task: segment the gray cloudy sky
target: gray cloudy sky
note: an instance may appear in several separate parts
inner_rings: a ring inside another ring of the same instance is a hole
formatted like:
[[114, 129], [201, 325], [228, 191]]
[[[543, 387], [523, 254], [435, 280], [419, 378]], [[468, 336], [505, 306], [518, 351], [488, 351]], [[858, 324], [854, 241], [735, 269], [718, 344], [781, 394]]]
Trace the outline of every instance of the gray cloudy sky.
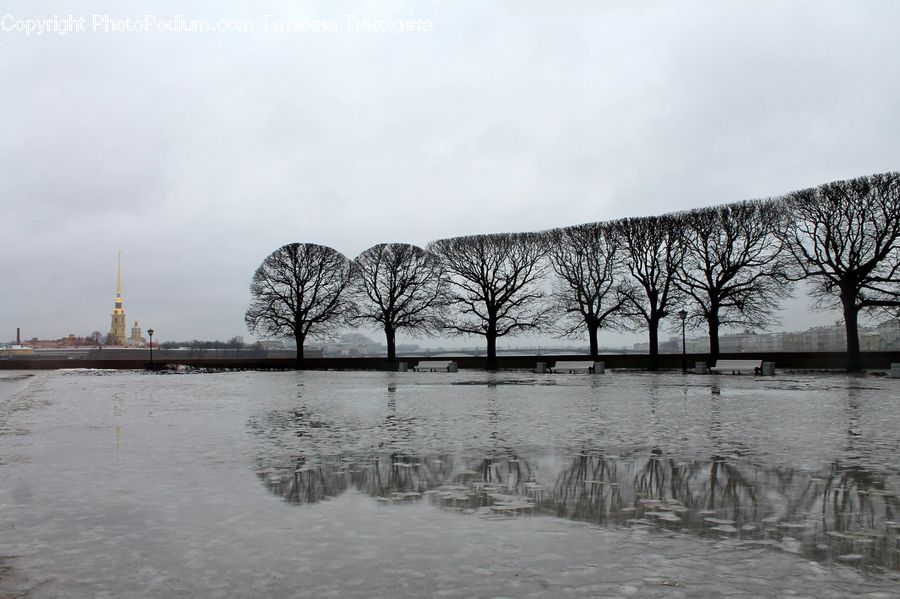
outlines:
[[[523, 230], [648, 214], [778, 194], [828, 181], [895, 169], [900, 165], [900, 36], [900, 3], [893, 1], [522, 2], [95, 2], [75, 11], [68, 2], [0, 1], [0, 138], [2, 226], [0, 340], [13, 339], [17, 325], [28, 338], [107, 332], [114, 297], [116, 252], [123, 251], [124, 304], [129, 318], [156, 329], [162, 339], [217, 338], [243, 334], [249, 279], [260, 261], [277, 246], [294, 241], [328, 244], [351, 258], [377, 242], [402, 241], [423, 245], [433, 239], [470, 233]], [[246, 32], [104, 32], [102, 19], [143, 21], [146, 14], [156, 19], [244, 19]], [[415, 19], [431, 21], [433, 32], [348, 32], [347, 14], [356, 19]], [[283, 33], [265, 29], [274, 19], [332, 19], [338, 31]], [[25, 28], [54, 16], [85, 18], [85, 32], [26, 34]], [[836, 318], [808, 313], [806, 300], [797, 300], [784, 313], [784, 328], [792, 330]]]

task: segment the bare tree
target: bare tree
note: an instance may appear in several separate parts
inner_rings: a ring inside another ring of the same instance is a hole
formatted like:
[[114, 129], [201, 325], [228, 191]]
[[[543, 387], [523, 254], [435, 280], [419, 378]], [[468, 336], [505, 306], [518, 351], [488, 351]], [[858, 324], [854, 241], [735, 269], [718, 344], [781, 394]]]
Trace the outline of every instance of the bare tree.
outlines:
[[659, 344], [658, 333], [660, 322], [669, 315], [674, 302], [679, 297], [675, 279], [684, 257], [684, 247], [681, 240], [680, 229], [681, 225], [679, 215], [667, 215], [625, 219], [612, 223], [616, 233], [621, 236], [625, 251], [621, 257], [632, 278], [627, 289], [628, 304], [625, 309], [632, 321], [647, 328], [649, 337], [649, 370], [658, 369]]
[[847, 371], [861, 370], [858, 328], [859, 314], [879, 310], [896, 310], [900, 305], [900, 172], [891, 172], [842, 181], [838, 181], [791, 193], [785, 200], [792, 219], [783, 234], [794, 263], [797, 278], [809, 280], [812, 285], [811, 293], [821, 306], [840, 308], [843, 312], [847, 342]]
[[343, 323], [351, 277], [350, 263], [344, 255], [330, 247], [313, 244], [292, 243], [282, 246], [266, 257], [254, 274], [250, 285], [251, 303], [245, 315], [245, 321], [249, 330], [259, 335], [294, 339], [297, 347], [296, 364], [298, 368], [303, 367], [303, 347], [308, 336], [323, 336]]
[[388, 361], [396, 361], [396, 334], [399, 329], [409, 333], [424, 332], [434, 332], [440, 329], [440, 310], [446, 306], [446, 296], [447, 282], [443, 276], [440, 263], [434, 255], [416, 246], [398, 243], [376, 245], [362, 253], [354, 260], [355, 276], [354, 289], [356, 297], [353, 320], [372, 322], [383, 328], [386, 337]]
[[548, 255], [556, 277], [552, 299], [552, 307], [555, 312], [563, 312], [559, 332], [563, 336], [571, 336], [587, 331], [589, 339], [591, 358], [598, 359], [598, 330], [613, 316], [622, 310], [628, 299], [622, 284], [624, 276], [619, 256], [622, 250], [619, 237], [610, 225], [603, 223], [592, 223], [548, 231], [544, 235]]
[[460, 315], [449, 325], [449, 329], [461, 334], [485, 336], [487, 345], [487, 368], [496, 369], [496, 343], [498, 338], [527, 330], [537, 330], [544, 324], [548, 311], [540, 284], [547, 267], [542, 258], [543, 252], [539, 237], [535, 234], [518, 233], [469, 236], [439, 240], [429, 244], [429, 250], [438, 256], [451, 277], [452, 289], [451, 299], [460, 309]]
[[247, 345], [244, 341], [243, 336], [236, 335], [225, 342], [224, 347], [228, 349], [234, 349], [236, 350], [245, 349]]
[[777, 234], [785, 216], [782, 203], [770, 201], [748, 201], [716, 207], [693, 210], [682, 215], [682, 232], [686, 255], [678, 274], [678, 284], [685, 295], [693, 299], [695, 306], [693, 317], [706, 323], [710, 344], [710, 361], [715, 362], [719, 355], [719, 330], [721, 326], [763, 327], [775, 321], [774, 314], [781, 300], [789, 294], [791, 286], [788, 277], [788, 257]]

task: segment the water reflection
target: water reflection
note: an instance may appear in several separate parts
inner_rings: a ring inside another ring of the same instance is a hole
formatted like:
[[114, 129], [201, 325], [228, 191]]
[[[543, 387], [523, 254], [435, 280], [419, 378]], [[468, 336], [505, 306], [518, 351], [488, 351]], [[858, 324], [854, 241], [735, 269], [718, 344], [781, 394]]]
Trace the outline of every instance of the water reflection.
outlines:
[[271, 492], [296, 505], [330, 499], [352, 487], [386, 504], [426, 499], [442, 508], [486, 516], [514, 513], [544, 514], [610, 526], [640, 526], [717, 538], [727, 537], [739, 544], [763, 545], [821, 560], [838, 560], [877, 568], [900, 569], [900, 499], [888, 489], [885, 479], [860, 468], [834, 463], [829, 471], [815, 475], [787, 469], [766, 470], [715, 456], [707, 460], [679, 461], [656, 447], [643, 456], [606, 456], [599, 450], [585, 450], [555, 468], [534, 466], [534, 461], [513, 453], [479, 456], [377, 454], [365, 457], [335, 456], [311, 462], [301, 455], [278, 469], [270, 466], [257, 474]]
[[[578, 397], [565, 405], [553, 404], [552, 410], [521, 414], [522, 408], [536, 406], [518, 398], [534, 382], [488, 376], [470, 384], [448, 384], [455, 392], [423, 404], [433, 386], [407, 394], [392, 382], [375, 397], [362, 401], [305, 399], [302, 383], [298, 383], [296, 406], [290, 410], [264, 412], [248, 423], [259, 444], [257, 474], [269, 491], [293, 504], [317, 503], [353, 489], [389, 505], [424, 500], [442, 508], [485, 517], [507, 517], [511, 514], [549, 515], [606, 526], [642, 527], [729, 541], [729, 546], [763, 546], [824, 561], [839, 561], [870, 568], [900, 569], [900, 477], [887, 456], [894, 455], [893, 435], [873, 434], [871, 401], [852, 388], [824, 419], [819, 411], [800, 414], [820, 418], [805, 434], [815, 431], [814, 444], [827, 440], [831, 462], [813, 462], [788, 451], [795, 424], [784, 425], [752, 401], [736, 402], [734, 391], [714, 385], [690, 389], [663, 385], [655, 377], [642, 382], [641, 394], [628, 403], [600, 402], [609, 390], [590, 383], [599, 395]], [[757, 388], [746, 395], [755, 399]]]

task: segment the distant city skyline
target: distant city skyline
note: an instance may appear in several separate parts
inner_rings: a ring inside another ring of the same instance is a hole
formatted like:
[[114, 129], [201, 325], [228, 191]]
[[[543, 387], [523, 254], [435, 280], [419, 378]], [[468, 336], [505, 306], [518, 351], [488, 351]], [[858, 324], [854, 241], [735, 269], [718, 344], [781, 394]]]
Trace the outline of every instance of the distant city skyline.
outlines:
[[[498, 348], [511, 349], [524, 347], [571, 348], [589, 345], [586, 338], [563, 338], [535, 334], [505, 337], [498, 343]], [[482, 347], [481, 337], [442, 336], [422, 337], [398, 336], [400, 345], [417, 345], [425, 349]], [[835, 329], [840, 333], [844, 328], [838, 314], [836, 319], [829, 323], [813, 325], [805, 329], [759, 329], [752, 331], [725, 330], [722, 334], [723, 338], [750, 333], [761, 336], [788, 334], [801, 334], [817, 329]], [[639, 350], [638, 346], [646, 344], [646, 331], [633, 333], [605, 333], [612, 342], [600, 344], [602, 349], [621, 349], [631, 351]], [[343, 337], [357, 335], [364, 337], [376, 344], [381, 343], [381, 331], [345, 328], [336, 334], [332, 340], [313, 340], [310, 346], [320, 346], [339, 341]], [[690, 333], [687, 339], [689, 351], [707, 351], [698, 347], [705, 343], [708, 347], [708, 336], [700, 326], [687, 329]], [[69, 332], [65, 334], [45, 336], [22, 336], [23, 342], [35, 339], [42, 341], [62, 340], [67, 342], [74, 338], [87, 338], [100, 330], [81, 333]], [[212, 338], [182, 337], [163, 338], [160, 342], [186, 341], [225, 341], [240, 337], [252, 345], [254, 337], [250, 335], [235, 334], [227, 337]], [[660, 339], [663, 345], [677, 338], [680, 331], [680, 320], [677, 327], [666, 327], [661, 330]], [[879, 321], [873, 320], [864, 324], [861, 329], [879, 328]], [[141, 334], [139, 323], [135, 321], [129, 340], [133, 340], [136, 329]], [[0, 336], [0, 343], [13, 343], [15, 338], [4, 340]], [[103, 335], [101, 343], [107, 344], [107, 336]], [[293, 339], [283, 339], [289, 346]], [[125, 343], [134, 346], [139, 343]], [[633, 341], [627, 342], [631, 336]]]
[[[892, 26], [900, 17], [897, 2], [696, 2], [602, 3], [577, 1], [550, 10], [539, 4], [502, 2], [477, 7], [445, 2], [345, 3], [195, 3], [111, 4], [93, 9], [112, 20], [151, 13], [156, 19], [249, 19], [257, 28], [240, 32], [87, 30], [27, 35], [14, 24], [51, 19], [60, 10], [55, 2], [14, 0], [5, 4], [0, 39], [0, 110], [9, 115], [0, 144], [5, 169], [0, 188], [5, 224], [0, 266], [6, 284], [0, 298], [0, 339], [13, 339], [18, 326], [28, 339], [107, 332], [116, 250], [123, 250], [123, 301], [161, 340], [251, 338], [243, 324], [252, 273], [269, 252], [290, 241], [326, 244], [353, 258], [376, 243], [400, 241], [423, 246], [434, 239], [487, 232], [529, 231], [773, 196], [838, 179], [896, 170], [900, 164], [900, 123], [895, 114], [900, 101], [900, 41]], [[347, 13], [358, 19], [425, 19], [433, 26], [416, 32], [277, 32], [261, 19], [343, 19]], [[801, 293], [782, 310], [780, 330], [799, 330], [836, 321], [840, 314], [813, 311]], [[629, 346], [646, 336], [642, 333], [600, 333], [603, 346]], [[440, 339], [439, 343], [474, 344], [473, 339]], [[74, 20], [95, 15], [68, 7]]]

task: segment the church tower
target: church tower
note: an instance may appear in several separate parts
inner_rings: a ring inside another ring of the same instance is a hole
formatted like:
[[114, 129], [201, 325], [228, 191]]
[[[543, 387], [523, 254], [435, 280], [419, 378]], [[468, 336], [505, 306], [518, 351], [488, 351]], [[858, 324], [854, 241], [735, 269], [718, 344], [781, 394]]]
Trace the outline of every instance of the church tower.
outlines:
[[111, 316], [111, 326], [108, 341], [108, 345], [121, 346], [125, 346], [126, 340], [126, 316], [123, 307], [121, 295], [121, 253], [120, 251], [118, 256], [117, 279], [117, 289], [116, 293], [115, 306]]

